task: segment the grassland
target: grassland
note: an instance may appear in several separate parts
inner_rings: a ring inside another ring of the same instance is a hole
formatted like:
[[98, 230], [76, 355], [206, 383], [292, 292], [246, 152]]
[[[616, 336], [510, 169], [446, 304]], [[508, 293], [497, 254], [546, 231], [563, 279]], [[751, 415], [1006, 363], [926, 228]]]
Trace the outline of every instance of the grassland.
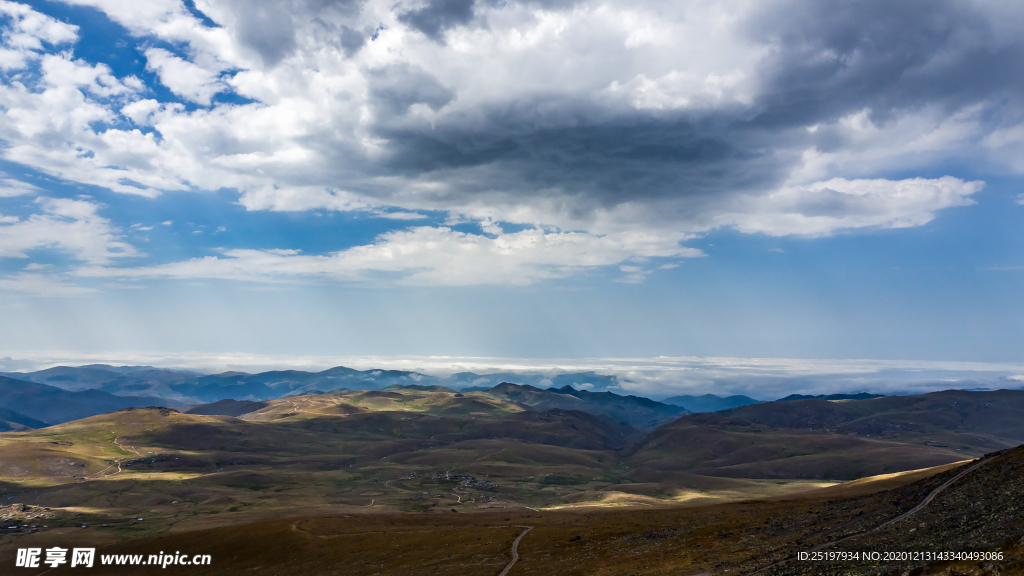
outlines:
[[[403, 389], [296, 396], [261, 403], [259, 409], [237, 417], [190, 414], [168, 409], [129, 409], [38, 430], [0, 433], [0, 515], [0, 525], [36, 526], [36, 531], [4, 531], [0, 537], [0, 557], [29, 542], [78, 541], [121, 546], [130, 541], [159, 542], [206, 530], [213, 541], [232, 543], [231, 527], [250, 526], [253, 539], [307, 542], [350, 551], [330, 561], [365, 566], [367, 575], [382, 562], [375, 554], [437, 569], [433, 572], [407, 572], [387, 559], [388, 573], [486, 573], [501, 562], [520, 525], [538, 525], [524, 542], [523, 570], [539, 573], [626, 574], [626, 563], [610, 560], [582, 540], [616, 550], [676, 550], [681, 560], [662, 560], [658, 570], [704, 569], [712, 557], [693, 553], [714, 535], [726, 549], [738, 550], [754, 536], [731, 540], [743, 523], [774, 522], [780, 513], [804, 519], [787, 524], [763, 549], [779, 549], [795, 534], [820, 529], [839, 517], [821, 502], [869, 495], [946, 473], [944, 465], [964, 459], [962, 451], [935, 445], [916, 433], [886, 438], [869, 438], [838, 431], [774, 427], [744, 419], [707, 415], [689, 416], [645, 434], [631, 426], [576, 410], [537, 410], [480, 392]], [[622, 568], [621, 572], [571, 572], [575, 556]], [[867, 500], [846, 512], [880, 518], [892, 511], [880, 501]], [[559, 554], [562, 538], [578, 525], [588, 529]], [[709, 526], [680, 540], [680, 526]], [[450, 551], [439, 558], [433, 542], [449, 542]], [[538, 552], [538, 541], [553, 543], [550, 552]], [[395, 535], [400, 526], [409, 526], [408, 537]], [[885, 476], [841, 483], [875, 473]], [[389, 532], [386, 546], [374, 535]], [[182, 540], [180, 545], [194, 547], [200, 540]], [[530, 568], [543, 557], [546, 568]], [[215, 551], [226, 555], [235, 543]]]
[[[873, 575], [888, 574], [1021, 574], [1024, 570], [1024, 504], [1018, 496], [1024, 489], [1024, 450], [1018, 449], [994, 457], [935, 497], [930, 505], [913, 516], [875, 532], [871, 530], [910, 510], [959, 472], [959, 467], [916, 474], [917, 481], [885, 491], [864, 493], [864, 481], [845, 495], [841, 489], [780, 499], [694, 507], [636, 508], [627, 510], [545, 511], [523, 510], [489, 511], [476, 514], [400, 514], [375, 512], [291, 517], [217, 528], [170, 533], [107, 545], [100, 552], [146, 554], [175, 550], [212, 555], [216, 574], [308, 575], [338, 573], [357, 575], [496, 575], [509, 561], [512, 541], [528, 526], [532, 528], [517, 547], [521, 558], [509, 574], [644, 576], [679, 574]], [[849, 561], [841, 562], [800, 562], [795, 554], [850, 537], [833, 549], [849, 551], [905, 551], [909, 550], [1000, 551], [1005, 555], [999, 562]], [[197, 573], [195, 567], [135, 568], [132, 573]], [[123, 566], [93, 573], [123, 573]]]

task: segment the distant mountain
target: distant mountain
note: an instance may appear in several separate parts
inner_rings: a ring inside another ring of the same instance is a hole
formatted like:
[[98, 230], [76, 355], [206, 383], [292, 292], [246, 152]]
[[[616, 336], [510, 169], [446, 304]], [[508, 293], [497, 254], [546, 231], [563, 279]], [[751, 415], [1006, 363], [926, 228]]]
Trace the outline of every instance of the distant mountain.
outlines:
[[639, 429], [650, 429], [670, 421], [687, 412], [684, 408], [662, 403], [646, 398], [629, 395], [625, 396], [609, 392], [593, 392], [577, 390], [567, 385], [557, 389], [553, 388], [543, 389], [528, 385], [521, 385], [505, 382], [486, 391], [492, 397], [525, 405], [537, 410], [559, 409], [584, 411], [595, 415], [607, 417], [616, 422], [626, 424]]
[[488, 390], [502, 382], [515, 381], [545, 389], [552, 386], [562, 390], [567, 386], [593, 391], [618, 390], [618, 378], [591, 372], [563, 374], [551, 377], [540, 375], [519, 375], [512, 373], [477, 374], [472, 372], [457, 373], [446, 377], [437, 377], [412, 371], [390, 370], [358, 370], [341, 366], [318, 372], [291, 370], [262, 372], [255, 374], [233, 371], [210, 375], [204, 375], [188, 371], [160, 369], [147, 366], [113, 366], [96, 364], [76, 367], [61, 366], [28, 373], [4, 373], [8, 377], [53, 386], [70, 391], [98, 390], [119, 396], [153, 396], [188, 404], [217, 402], [226, 399], [256, 401], [265, 401], [290, 395], [332, 391], [343, 388], [351, 390], [371, 390], [397, 386], [438, 386], [454, 389]]
[[568, 385], [578, 389], [586, 389], [590, 391], [617, 391], [621, 390], [618, 377], [598, 374], [592, 371], [577, 373], [570, 373], [548, 376], [541, 374], [523, 374], [508, 372], [481, 374], [470, 372], [456, 373], [444, 378], [439, 378], [439, 383], [445, 386], [456, 388], [471, 388], [483, 390], [491, 388], [503, 382], [514, 382], [539, 388], [562, 388]]
[[683, 395], [675, 396], [661, 400], [662, 403], [680, 406], [693, 413], [715, 412], [732, 408], [760, 403], [761, 401], [742, 395], [735, 395], [724, 397], [717, 396], [712, 394], [706, 394], [701, 396]]
[[409, 371], [375, 370], [360, 371], [340, 366], [320, 372], [290, 371], [271, 371], [255, 374], [234, 371], [211, 375], [146, 367], [117, 367], [102, 365], [91, 365], [79, 367], [57, 367], [30, 373], [6, 373], [7, 377], [53, 386], [70, 391], [98, 390], [119, 396], [154, 396], [187, 404], [215, 402], [226, 399], [258, 401], [273, 399], [292, 394], [329, 391], [341, 388], [358, 389], [377, 389], [392, 385], [406, 385], [413, 384], [436, 385], [440, 382], [436, 377]]
[[344, 388], [352, 390], [361, 389], [378, 389], [393, 385], [437, 385], [437, 378], [416, 372], [388, 370], [370, 370], [362, 371], [344, 367], [336, 367], [321, 372], [289, 371], [272, 371], [255, 374], [232, 372], [200, 377], [191, 382], [187, 382], [169, 387], [176, 393], [206, 402], [214, 402], [227, 399], [262, 401], [299, 393], [326, 392]]
[[169, 386], [194, 381], [199, 375], [191, 372], [167, 370], [143, 366], [127, 366], [89, 365], [77, 367], [60, 366], [29, 373], [4, 373], [8, 377], [48, 385], [71, 391], [98, 390], [119, 396], [149, 396], [181, 401], [188, 403], [190, 399], [176, 392]]
[[0, 432], [14, 431], [47, 427], [46, 423], [23, 415], [13, 411], [4, 409], [0, 409]]
[[808, 395], [792, 394], [777, 401], [788, 401], [814, 399], [829, 400], [864, 400], [882, 397], [884, 395], [867, 393], [858, 393], [854, 394], [840, 394], [818, 395]]
[[150, 366], [117, 366], [102, 364], [83, 365], [80, 368], [94, 369], [129, 374], [144, 372], [168, 372], [189, 374], [201, 377], [202, 373], [185, 370], [175, 370], [162, 368], [158, 368]]
[[149, 397], [121, 397], [97, 390], [90, 390], [73, 392], [51, 386], [3, 377], [0, 377], [0, 409], [8, 410], [49, 425], [66, 422], [130, 407], [181, 405], [161, 398]]

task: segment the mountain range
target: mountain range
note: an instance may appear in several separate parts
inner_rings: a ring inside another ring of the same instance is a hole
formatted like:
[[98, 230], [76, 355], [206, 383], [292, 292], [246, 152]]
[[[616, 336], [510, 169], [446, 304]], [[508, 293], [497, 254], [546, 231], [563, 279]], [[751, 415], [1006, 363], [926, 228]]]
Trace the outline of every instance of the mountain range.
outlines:
[[70, 391], [98, 390], [119, 396], [152, 396], [189, 404], [208, 403], [226, 399], [264, 401], [288, 395], [347, 389], [378, 389], [396, 385], [416, 385], [487, 389], [507, 381], [547, 388], [563, 388], [567, 386], [595, 391], [621, 391], [617, 377], [588, 372], [557, 375], [549, 378], [541, 375], [506, 373], [480, 374], [465, 372], [439, 377], [412, 371], [388, 370], [357, 370], [341, 366], [318, 372], [293, 370], [271, 371], [254, 374], [234, 371], [205, 375], [189, 371], [161, 369], [145, 366], [114, 366], [96, 364], [77, 367], [60, 366], [34, 372], [9, 372], [0, 374], [11, 378], [49, 385]]
[[717, 396], [712, 394], [706, 394], [701, 396], [683, 395], [675, 396], [663, 399], [661, 402], [682, 407], [692, 413], [713, 412], [748, 405], [760, 403], [761, 401], [742, 395], [735, 395], [724, 397]]
[[[115, 366], [94, 364], [77, 367], [60, 366], [34, 372], [7, 372], [0, 375], [15, 379], [53, 386], [69, 391], [97, 390], [118, 396], [147, 396], [161, 398], [185, 405], [231, 400], [264, 401], [289, 395], [331, 391], [339, 389], [360, 390], [412, 385], [437, 386], [468, 391], [488, 390], [504, 382], [513, 382], [539, 389], [555, 389], [565, 391], [567, 387], [590, 393], [612, 393], [623, 395], [623, 390], [617, 377], [590, 372], [570, 373], [551, 376], [505, 372], [488, 374], [462, 372], [442, 377], [411, 371], [389, 370], [357, 370], [341, 366], [318, 372], [291, 370], [271, 371], [254, 374], [233, 371], [209, 375], [188, 371], [163, 369], [146, 366]], [[724, 399], [710, 394], [700, 397], [676, 396], [661, 403], [684, 407], [685, 411], [698, 412], [714, 411], [757, 402], [745, 396], [731, 396]]]
[[117, 396], [98, 390], [70, 391], [51, 386], [18, 380], [0, 376], [0, 426], [9, 429], [34, 428], [66, 422], [130, 407], [140, 407], [158, 405], [181, 405], [161, 398], [140, 396]]

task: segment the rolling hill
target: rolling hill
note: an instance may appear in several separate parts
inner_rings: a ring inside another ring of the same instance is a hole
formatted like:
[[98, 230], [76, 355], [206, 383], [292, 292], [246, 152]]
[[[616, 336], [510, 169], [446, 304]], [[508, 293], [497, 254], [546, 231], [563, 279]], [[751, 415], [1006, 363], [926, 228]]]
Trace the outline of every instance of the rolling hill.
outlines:
[[581, 410], [641, 429], [651, 429], [675, 419], [681, 414], [686, 413], [686, 409], [635, 396], [622, 396], [609, 392], [592, 392], [575, 389], [567, 385], [558, 389], [542, 389], [527, 385], [519, 385], [506, 382], [482, 392], [487, 395], [499, 399], [518, 403], [536, 409], [549, 409], [553, 408]]
[[[783, 576], [1012, 575], [1024, 573], [1024, 507], [1019, 496], [1024, 490], [1024, 449], [1015, 447], [973, 463], [921, 472], [899, 485], [867, 492], [843, 494], [842, 487], [785, 498], [697, 507], [561, 510], [505, 510], [463, 514], [390, 514], [369, 510], [303, 515], [157, 533], [140, 532], [118, 542], [110, 535], [100, 554], [150, 554], [157, 550], [178, 550], [211, 556], [218, 574], [284, 574], [306, 576], [340, 572], [361, 576], [388, 574], [493, 576], [518, 556], [509, 574], [666, 576], [673, 575], [747, 574]], [[987, 553], [994, 559], [968, 560], [928, 558], [924, 553]], [[141, 574], [189, 573], [194, 567], [146, 567], [132, 571]], [[29, 534], [22, 540], [43, 547], [56, 538]], [[93, 568], [96, 574], [120, 574], [123, 566]], [[0, 561], [13, 559], [14, 547], [0, 548]], [[823, 552], [822, 559], [800, 560], [798, 553]], [[95, 531], [92, 540], [104, 537], [103, 531]], [[891, 560], [880, 557], [886, 553], [896, 553]], [[75, 573], [66, 567], [54, 573]]]
[[194, 406], [183, 411], [190, 414], [205, 415], [241, 416], [261, 409], [270, 405], [265, 402], [242, 401], [227, 399], [211, 403]]
[[823, 478], [850, 479], [948, 463], [1024, 443], [1024, 391], [1003, 390], [999, 391], [946, 391], [914, 396], [890, 396], [859, 400], [825, 400], [817, 398], [756, 404], [709, 414], [687, 415], [648, 434], [628, 450], [628, 462], [637, 468], [630, 476], [638, 481], [665, 482], [681, 474], [751, 478]]
[[[537, 410], [557, 409], [582, 411], [605, 419], [613, 425], [646, 430], [672, 420], [684, 413], [685, 409], [634, 396], [622, 396], [608, 392], [596, 393], [576, 390], [569, 386], [558, 389], [541, 389], [529, 386], [504, 383], [489, 389], [463, 392], [438, 385], [392, 385], [376, 390], [351, 390], [344, 388], [330, 392], [327, 396], [340, 396], [355, 409], [360, 407], [372, 410], [405, 410], [418, 411], [426, 409], [442, 414], [446, 411], [453, 413], [469, 413], [476, 409], [483, 416], [493, 410], [508, 410], [511, 405], [517, 406], [516, 410], [529, 409]], [[221, 414], [239, 416], [258, 410], [254, 401], [221, 400], [214, 403], [199, 405], [187, 410], [195, 414]], [[432, 399], [444, 399], [444, 409], [435, 406]]]
[[[323, 524], [311, 518], [288, 521], [319, 537], [302, 540], [332, 544], [328, 557], [347, 564], [350, 571], [416, 573], [419, 560], [438, 562], [461, 574], [492, 573], [520, 525], [536, 526], [538, 540], [524, 540], [522, 570], [573, 575], [585, 558], [623, 574], [641, 556], [652, 574], [747, 570], [785, 559], [784, 551], [831, 536], [843, 537], [910, 509], [965, 459], [982, 455], [982, 441], [1009, 444], [1020, 431], [1020, 392], [944, 392], [918, 396], [834, 401], [811, 399], [742, 406], [723, 412], [665, 416], [670, 421], [647, 432], [612, 417], [612, 411], [636, 405], [646, 419], [662, 416], [662, 405], [648, 400], [568, 389], [546, 390], [509, 384], [473, 393], [418, 384], [374, 390], [340, 390], [256, 402], [222, 401], [181, 412], [167, 408], [130, 408], [39, 429], [0, 432], [0, 524], [43, 517], [38, 533], [20, 532], [0, 538], [0, 558], [16, 545], [82, 538], [94, 545], [123, 541], [172, 542], [224, 553], [233, 535], [293, 542], [279, 531], [273, 518], [333, 514], [338, 520]], [[370, 526], [410, 526], [380, 541]], [[465, 562], [449, 562], [452, 552], [463, 549], [472, 534]], [[1004, 525], [1013, 518], [995, 509], [1002, 501], [984, 501]], [[173, 540], [200, 528], [200, 540]], [[104, 393], [57, 391], [59, 397]], [[17, 501], [28, 507], [18, 511], [6, 505]], [[438, 545], [452, 550], [435, 556]], [[289, 563], [287, 573], [303, 574]], [[760, 503], [722, 504], [755, 499]], [[45, 386], [13, 380], [19, 386]]]
[[721, 412], [722, 417], [741, 419], [777, 428], [800, 429], [829, 429], [844, 434], [888, 438], [922, 438], [942, 445], [946, 434], [955, 433], [971, 440], [972, 445], [983, 450], [1002, 448], [1024, 440], [1024, 391], [1014, 390], [980, 391], [948, 390], [913, 396], [889, 396], [858, 400], [839, 400], [807, 399], [777, 402], [741, 407]]

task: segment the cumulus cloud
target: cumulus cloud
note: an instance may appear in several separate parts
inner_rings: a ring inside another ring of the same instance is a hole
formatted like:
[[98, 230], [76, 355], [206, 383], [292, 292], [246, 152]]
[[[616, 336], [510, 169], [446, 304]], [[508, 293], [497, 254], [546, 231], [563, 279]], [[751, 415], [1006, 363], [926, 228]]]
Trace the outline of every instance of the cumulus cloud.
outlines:
[[64, 23], [35, 11], [23, 4], [3, 1], [0, 5], [0, 13], [10, 20], [3, 30], [3, 48], [0, 48], [0, 70], [20, 69], [26, 65], [28, 54], [45, 50], [45, 44], [56, 47], [70, 43], [77, 39], [77, 27]]
[[743, 232], [781, 236], [795, 234], [813, 236], [828, 235], [840, 230], [874, 227], [883, 228], [902, 228], [919, 226], [931, 221], [939, 209], [974, 204], [970, 196], [983, 189], [983, 182], [968, 182], [952, 177], [944, 177], [939, 179], [926, 179], [918, 178], [896, 181], [882, 179], [864, 180], [849, 180], [838, 178], [803, 186], [785, 187], [763, 196], [740, 203], [748, 211], [743, 214], [722, 215], [723, 221]]
[[122, 240], [119, 231], [109, 220], [98, 215], [98, 205], [87, 200], [40, 198], [35, 201], [41, 209], [40, 213], [32, 214], [25, 218], [0, 215], [0, 258], [27, 258], [31, 250], [54, 249], [67, 253], [77, 260], [93, 264], [105, 264], [116, 258], [139, 255], [134, 247]]
[[209, 105], [214, 95], [227, 89], [226, 85], [219, 80], [219, 74], [215, 71], [207, 70], [193, 63], [183, 59], [166, 50], [158, 48], [151, 48], [144, 51], [147, 62], [147, 69], [154, 71], [159, 77], [161, 82], [177, 95], [187, 100], [204, 105]]
[[[77, 29], [7, 1], [0, 66], [19, 71], [37, 64], [41, 75], [0, 84], [0, 156], [67, 180], [145, 196], [188, 190], [234, 190], [247, 210], [356, 210], [397, 220], [428, 211], [448, 213], [450, 220], [519, 224], [557, 238], [605, 239], [643, 233], [665, 246], [723, 227], [756, 234], [822, 236], [846, 231], [926, 225], [942, 210], [969, 205], [983, 185], [956, 177], [881, 179], [886, 174], [933, 170], [952, 158], [1023, 172], [1024, 14], [1012, 3], [911, 2], [786, 0], [703, 2], [541, 1], [498, 3], [452, 0], [282, 1], [196, 0], [193, 11], [178, 0], [62, 0], [98, 9], [133, 34], [150, 70], [183, 102], [157, 102], [137, 77], [118, 78], [106, 67], [74, 58]], [[529, 281], [589, 267], [568, 256], [554, 264], [541, 246], [505, 254], [483, 240], [409, 227], [406, 240], [461, 247], [418, 271], [410, 259], [403, 280], [457, 284], [476, 254], [491, 251], [510, 270]], [[640, 282], [650, 268], [616, 241], [572, 240], [566, 244], [611, 251], [601, 262], [628, 267], [620, 281]], [[350, 268], [353, 256], [266, 253], [273, 262], [330, 262], [349, 276], [394, 267]], [[259, 255], [239, 252], [212, 259], [211, 269], [229, 270]], [[357, 249], [370, 254], [405, 241], [397, 235]], [[174, 264], [184, 270], [207, 270], [192, 261]]]

